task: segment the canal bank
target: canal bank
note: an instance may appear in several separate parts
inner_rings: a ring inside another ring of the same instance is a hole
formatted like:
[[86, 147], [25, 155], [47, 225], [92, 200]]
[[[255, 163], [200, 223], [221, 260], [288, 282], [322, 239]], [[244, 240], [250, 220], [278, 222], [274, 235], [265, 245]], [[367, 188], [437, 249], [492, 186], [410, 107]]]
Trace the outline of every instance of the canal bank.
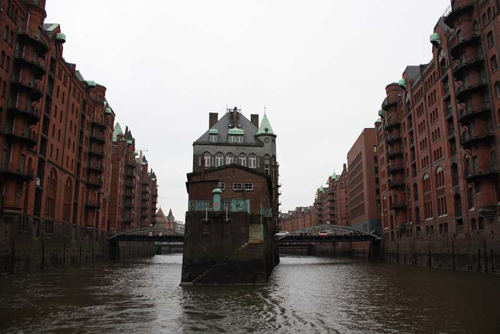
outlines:
[[[0, 233], [3, 237], [0, 241], [0, 274], [4, 274], [69, 267], [82, 266], [94, 263], [110, 261], [110, 251], [106, 233], [95, 229], [75, 226], [68, 224], [44, 220], [25, 219], [21, 215], [15, 219], [1, 219]], [[119, 249], [120, 259], [128, 259], [155, 256], [154, 242], [119, 242]]]

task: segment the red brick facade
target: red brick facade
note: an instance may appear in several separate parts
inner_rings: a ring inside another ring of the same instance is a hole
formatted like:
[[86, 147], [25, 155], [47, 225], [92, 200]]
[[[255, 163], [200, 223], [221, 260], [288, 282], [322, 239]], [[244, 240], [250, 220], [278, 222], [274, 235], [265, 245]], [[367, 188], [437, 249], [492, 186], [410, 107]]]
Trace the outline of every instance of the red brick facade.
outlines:
[[[84, 80], [76, 65], [66, 62], [63, 57], [63, 48], [66, 38], [58, 24], [45, 24], [45, 1], [20, 0], [2, 1], [0, 15], [2, 19], [0, 47], [1, 51], [0, 66], [0, 175], [0, 207], [2, 214], [27, 217], [39, 231], [38, 224], [43, 220], [46, 233], [52, 233], [54, 223], [62, 223], [66, 226], [81, 227], [103, 232], [118, 231], [124, 227], [116, 217], [123, 211], [122, 190], [112, 188], [124, 182], [120, 173], [126, 170], [126, 160], [112, 155], [113, 131], [115, 114], [106, 99], [106, 88], [92, 81]], [[148, 206], [145, 211], [139, 203], [137, 225], [144, 226], [151, 223], [155, 208], [153, 185], [143, 197], [147, 197]], [[151, 184], [152, 178], [143, 177], [138, 190], [144, 190], [143, 184]], [[148, 175], [146, 163], [141, 175]]]

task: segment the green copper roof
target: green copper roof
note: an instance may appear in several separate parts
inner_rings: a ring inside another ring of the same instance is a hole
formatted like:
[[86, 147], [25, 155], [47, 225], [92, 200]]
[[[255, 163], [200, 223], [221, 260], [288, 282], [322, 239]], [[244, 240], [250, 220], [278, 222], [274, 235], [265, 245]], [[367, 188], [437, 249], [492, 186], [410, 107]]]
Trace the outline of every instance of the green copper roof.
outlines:
[[132, 143], [132, 141], [131, 140], [127, 140], [127, 145], [131, 145]]
[[115, 127], [114, 128], [113, 137], [113, 141], [117, 141], [117, 137], [118, 135], [122, 135], [123, 137], [123, 132], [121, 127], [119, 123], [116, 123]]
[[110, 108], [106, 108], [105, 111], [106, 114], [111, 114], [112, 113], [112, 109]]
[[399, 80], [399, 83], [398, 83], [401, 88], [402, 86], [405, 90], [407, 88], [405, 79], [403, 79]]
[[379, 110], [378, 115], [382, 118], [386, 117], [385, 116], [385, 111], [383, 110]]
[[233, 128], [234, 129], [230, 129], [228, 132], [229, 135], [244, 135], [244, 131], [243, 129]]
[[430, 42], [434, 45], [439, 46], [437, 45], [441, 45], [441, 42], [440, 35], [436, 33], [435, 33], [431, 35], [430, 36]]
[[134, 153], [134, 157], [135, 156], [139, 155], [139, 152], [135, 151]]
[[63, 33], [57, 33], [55, 37], [56, 41], [60, 43], [65, 43], [66, 41], [66, 35]]
[[256, 135], [275, 135], [268, 119], [266, 114], [265, 113], [261, 123], [258, 131]]
[[86, 80], [87, 85], [91, 87], [95, 87], [96, 86], [96, 82], [92, 80]]
[[330, 178], [334, 180], [337, 180], [337, 174], [334, 172]]
[[218, 129], [212, 128], [210, 128], [209, 131], [210, 134], [217, 134], [219, 133]]

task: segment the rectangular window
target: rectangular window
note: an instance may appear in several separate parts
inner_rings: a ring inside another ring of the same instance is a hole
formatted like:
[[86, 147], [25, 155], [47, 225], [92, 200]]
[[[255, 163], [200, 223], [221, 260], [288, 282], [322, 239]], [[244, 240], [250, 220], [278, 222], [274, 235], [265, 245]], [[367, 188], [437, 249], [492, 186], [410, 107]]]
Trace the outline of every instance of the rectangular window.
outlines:
[[225, 182], [219, 182], [219, 183], [218, 187], [222, 190], [225, 190]]
[[239, 191], [243, 190], [243, 184], [241, 183], [233, 183], [233, 190]]
[[245, 183], [244, 185], [244, 189], [248, 191], [252, 191], [253, 189], [253, 183]]
[[249, 160], [249, 167], [252, 168], [256, 168], [256, 160], [258, 160], [254, 157], [250, 157]]
[[217, 142], [218, 140], [218, 135], [214, 134], [210, 134], [209, 138], [210, 142]]
[[223, 165], [223, 156], [216, 156], [216, 162], [215, 167], [219, 167]]
[[243, 136], [239, 135], [229, 135], [229, 142], [243, 142]]

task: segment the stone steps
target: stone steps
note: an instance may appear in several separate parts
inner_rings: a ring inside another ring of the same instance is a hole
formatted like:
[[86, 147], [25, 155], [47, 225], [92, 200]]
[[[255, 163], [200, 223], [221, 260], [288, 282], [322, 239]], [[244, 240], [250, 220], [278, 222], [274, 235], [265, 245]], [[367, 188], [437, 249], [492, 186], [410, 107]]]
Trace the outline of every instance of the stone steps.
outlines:
[[263, 240], [261, 238], [261, 226], [256, 224], [250, 224], [249, 229], [249, 239], [248, 244], [262, 243]]

